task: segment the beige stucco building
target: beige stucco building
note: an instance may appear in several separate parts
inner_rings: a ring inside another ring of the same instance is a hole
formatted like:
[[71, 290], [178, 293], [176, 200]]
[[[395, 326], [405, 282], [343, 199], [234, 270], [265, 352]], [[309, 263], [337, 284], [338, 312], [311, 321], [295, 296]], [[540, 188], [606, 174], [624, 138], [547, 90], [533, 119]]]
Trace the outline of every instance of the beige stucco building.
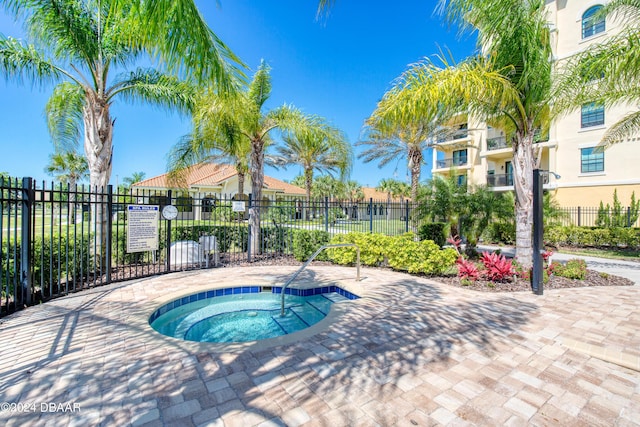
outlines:
[[[546, 178], [545, 189], [551, 192], [560, 205], [566, 207], [582, 206], [597, 207], [601, 201], [611, 204], [615, 188], [621, 203], [627, 204], [633, 191], [640, 199], [640, 137], [616, 144], [602, 152], [594, 151], [606, 129], [638, 106], [610, 108], [589, 104], [565, 116], [553, 121], [548, 132], [542, 132], [536, 139], [535, 150], [540, 159], [539, 168], [555, 172], [560, 178], [551, 174]], [[485, 184], [497, 191], [513, 190], [512, 149], [503, 132], [462, 116], [456, 125], [459, 130], [445, 140], [435, 143], [432, 174], [455, 174], [460, 182], [465, 181], [476, 184]], [[594, 17], [594, 12], [609, 0], [547, 0], [547, 8], [554, 58], [559, 63], [595, 43], [600, 43], [618, 32], [624, 23], [610, 18], [599, 20]]]

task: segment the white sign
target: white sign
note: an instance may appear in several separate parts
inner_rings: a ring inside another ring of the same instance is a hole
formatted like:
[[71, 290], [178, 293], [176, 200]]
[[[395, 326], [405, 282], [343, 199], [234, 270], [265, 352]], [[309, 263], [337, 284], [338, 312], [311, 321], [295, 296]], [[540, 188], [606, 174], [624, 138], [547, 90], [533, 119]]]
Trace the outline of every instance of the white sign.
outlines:
[[232, 201], [232, 211], [235, 212], [244, 212], [245, 210], [245, 202], [243, 201]]
[[127, 205], [127, 252], [130, 253], [158, 250], [159, 245], [159, 215], [160, 211], [158, 205]]

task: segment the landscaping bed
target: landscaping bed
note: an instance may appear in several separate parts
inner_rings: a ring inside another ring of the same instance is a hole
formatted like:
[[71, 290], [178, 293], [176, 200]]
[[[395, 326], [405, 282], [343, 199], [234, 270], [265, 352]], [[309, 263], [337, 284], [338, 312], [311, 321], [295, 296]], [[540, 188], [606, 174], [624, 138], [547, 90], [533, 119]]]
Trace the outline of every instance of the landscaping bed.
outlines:
[[[585, 280], [570, 279], [553, 275], [549, 278], [548, 282], [543, 284], [543, 290], [554, 289], [599, 286], [633, 286], [634, 282], [625, 278], [592, 270], [587, 270], [587, 275]], [[468, 285], [462, 285], [460, 279], [455, 275], [449, 275], [431, 276], [420, 275], [438, 282], [451, 286], [486, 292], [508, 292], [531, 291], [531, 286], [529, 280], [523, 279], [519, 279], [511, 282], [497, 283], [482, 279], [477, 280]], [[253, 266], [299, 266], [303, 264], [290, 256], [283, 257], [268, 258], [249, 263], [240, 263], [240, 265]], [[326, 266], [335, 265], [330, 262], [324, 261], [313, 261], [312, 265], [321, 265]], [[366, 267], [369, 268], [384, 268], [382, 267]]]

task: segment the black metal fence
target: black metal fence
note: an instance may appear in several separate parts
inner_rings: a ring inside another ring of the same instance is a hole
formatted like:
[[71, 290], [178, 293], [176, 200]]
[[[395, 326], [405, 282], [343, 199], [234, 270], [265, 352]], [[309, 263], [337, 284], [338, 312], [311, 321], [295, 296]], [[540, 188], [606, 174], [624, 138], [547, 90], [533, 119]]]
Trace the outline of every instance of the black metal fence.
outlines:
[[636, 210], [632, 207], [607, 208], [589, 207], [563, 207], [559, 209], [559, 222], [566, 226], [570, 225], [586, 227], [640, 227], [640, 219]]
[[[417, 229], [417, 224], [412, 219], [412, 207], [409, 201], [338, 201], [327, 198], [305, 202], [304, 197], [255, 200], [238, 200], [222, 195], [197, 197], [174, 191], [139, 190], [122, 194], [114, 193], [110, 185], [104, 192], [82, 186], [75, 188], [42, 182], [39, 186], [30, 178], [4, 180], [0, 177], [0, 285], [1, 295], [0, 316], [30, 305], [59, 296], [104, 284], [179, 270], [220, 267], [293, 254], [294, 236], [299, 230], [322, 231], [330, 235], [355, 231], [381, 233], [393, 235]], [[250, 209], [260, 211], [260, 228], [252, 231], [248, 222]]]

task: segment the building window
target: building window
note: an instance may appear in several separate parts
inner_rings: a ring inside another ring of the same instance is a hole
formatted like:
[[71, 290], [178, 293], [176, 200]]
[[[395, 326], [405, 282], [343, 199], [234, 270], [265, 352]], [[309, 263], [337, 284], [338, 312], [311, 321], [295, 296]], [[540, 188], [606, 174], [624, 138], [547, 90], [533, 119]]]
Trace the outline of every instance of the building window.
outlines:
[[584, 128], [602, 125], [604, 125], [604, 104], [600, 103], [592, 102], [583, 105], [581, 111], [581, 127]]
[[599, 13], [602, 8], [602, 5], [597, 5], [590, 8], [583, 14], [582, 19], [582, 38], [584, 39], [605, 31], [606, 28], [605, 19], [603, 16], [599, 16]]
[[465, 149], [463, 150], [457, 150], [453, 152], [453, 166], [459, 166], [466, 165], [467, 163], [467, 150]]
[[604, 151], [600, 150], [596, 151], [594, 146], [591, 148], [585, 148], [581, 149], [581, 173], [599, 172], [604, 171]]
[[461, 174], [463, 175], [458, 175], [456, 178], [456, 182], [459, 187], [467, 186], [466, 185], [466, 174]]

